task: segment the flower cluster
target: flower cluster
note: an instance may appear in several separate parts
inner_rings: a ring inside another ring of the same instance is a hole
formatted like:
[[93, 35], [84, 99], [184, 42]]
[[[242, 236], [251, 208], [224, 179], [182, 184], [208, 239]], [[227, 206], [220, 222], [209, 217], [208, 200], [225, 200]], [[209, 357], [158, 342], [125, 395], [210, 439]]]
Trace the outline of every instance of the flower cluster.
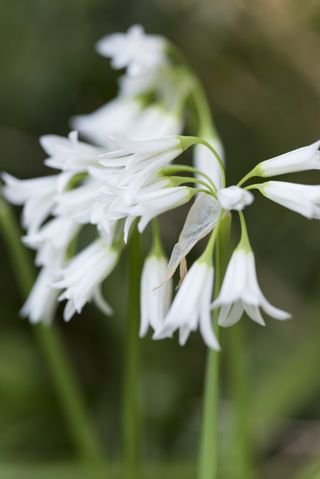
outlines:
[[[72, 118], [71, 123], [73, 129], [68, 138], [51, 135], [42, 137], [40, 142], [48, 157], [44, 163], [58, 173], [37, 179], [19, 180], [8, 174], [3, 174], [5, 197], [14, 204], [23, 205], [22, 222], [27, 234], [22, 238], [25, 244], [36, 251], [35, 262], [42, 269], [21, 312], [33, 322], [51, 321], [58, 301], [67, 300], [63, 319], [68, 320], [92, 300], [108, 315], [113, 311], [102, 295], [102, 283], [114, 269], [134, 227], [141, 233], [153, 221], [153, 244], [144, 265], [141, 280], [141, 320], [140, 335], [144, 337], [151, 326], [154, 339], [170, 337], [178, 330], [180, 344], [185, 344], [191, 332], [199, 329], [206, 344], [213, 349], [220, 349], [211, 318], [211, 310], [219, 308], [218, 325], [230, 326], [239, 321], [244, 312], [255, 322], [265, 325], [262, 312], [280, 321], [289, 318], [289, 314], [270, 305], [258, 285], [254, 255], [249, 242], [243, 210], [255, 200], [251, 190], [258, 190], [267, 198], [309, 218], [320, 218], [320, 187], [277, 181], [243, 185], [254, 177], [268, 178], [277, 175], [320, 168], [320, 141], [311, 145], [260, 163], [236, 185], [226, 187], [223, 148], [209, 114], [202, 88], [193, 73], [170, 43], [160, 36], [146, 35], [140, 26], [134, 26], [125, 34], [109, 35], [98, 42], [97, 49], [100, 54], [109, 58], [113, 67], [126, 70], [120, 79], [118, 96], [93, 113]], [[231, 257], [218, 296], [213, 300], [214, 273], [213, 253], [221, 222], [231, 211], [239, 216], [242, 232], [240, 242]], [[157, 220], [159, 215], [187, 203], [193, 201], [178, 240], [168, 261], [162, 247]], [[203, 253], [187, 271], [186, 257], [197, 242], [209, 235], [209, 240]], [[196, 111], [198, 136], [183, 136], [187, 116]], [[85, 225], [90, 225], [94, 232], [93, 241], [80, 249], [78, 240]], [[174, 161], [193, 146], [193, 166]], [[172, 300], [172, 277], [179, 266], [181, 279], [178, 290]], [[91, 143], [79, 140], [80, 136]]]

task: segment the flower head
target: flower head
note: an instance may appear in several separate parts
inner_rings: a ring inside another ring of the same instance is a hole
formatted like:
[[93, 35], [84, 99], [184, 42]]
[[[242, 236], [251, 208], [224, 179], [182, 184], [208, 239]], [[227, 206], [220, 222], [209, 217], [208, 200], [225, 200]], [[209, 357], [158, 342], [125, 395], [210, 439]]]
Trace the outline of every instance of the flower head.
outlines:
[[244, 311], [254, 321], [262, 325], [266, 325], [261, 314], [261, 309], [270, 316], [281, 321], [287, 319], [291, 316], [286, 312], [272, 306], [267, 300], [260, 289], [257, 279], [254, 255], [251, 249], [239, 246], [233, 254], [228, 265], [219, 295], [212, 305], [213, 309], [220, 307], [221, 308], [218, 320], [218, 325], [226, 327], [234, 324], [241, 319]]
[[117, 69], [127, 68], [130, 76], [142, 74], [156, 67], [167, 63], [166, 48], [166, 40], [160, 36], [154, 35], [146, 35], [143, 29], [140, 25], [135, 25], [129, 28], [126, 34], [119, 33], [108, 35], [103, 38], [98, 42], [96, 47], [98, 52], [103, 56], [111, 58], [112, 66]]
[[99, 165], [99, 157], [103, 152], [103, 150], [79, 141], [77, 131], [71, 131], [68, 138], [55, 135], [45, 135], [40, 138], [40, 142], [43, 148], [50, 157], [44, 162], [48, 167], [76, 173], [79, 172], [87, 171], [90, 167]]

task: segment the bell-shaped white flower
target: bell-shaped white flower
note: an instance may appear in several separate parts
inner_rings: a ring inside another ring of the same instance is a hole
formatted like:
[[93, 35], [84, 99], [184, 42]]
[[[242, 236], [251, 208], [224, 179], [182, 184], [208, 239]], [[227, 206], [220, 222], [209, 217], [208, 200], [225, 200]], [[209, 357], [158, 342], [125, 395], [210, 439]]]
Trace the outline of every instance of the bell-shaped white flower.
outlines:
[[290, 173], [311, 170], [316, 170], [320, 169], [320, 139], [318, 141], [312, 144], [292, 151], [278, 156], [260, 163], [255, 169], [257, 176], [267, 177]]
[[54, 205], [55, 195], [66, 185], [65, 176], [57, 175], [24, 180], [20, 180], [6, 173], [1, 176], [5, 183], [3, 190], [4, 197], [10, 202], [17, 205], [24, 205], [22, 216], [22, 225], [31, 232], [36, 231], [50, 214]]
[[159, 138], [180, 133], [182, 128], [182, 121], [179, 115], [165, 109], [160, 105], [154, 104], [146, 107], [142, 102], [135, 98], [129, 98], [121, 96], [108, 103], [91, 114], [78, 116], [72, 119], [72, 126], [78, 130], [89, 139], [95, 143], [102, 146], [109, 147], [111, 143], [109, 137], [115, 135], [122, 135], [135, 140], [140, 140], [154, 138]]
[[[195, 146], [194, 150], [194, 154], [193, 161], [195, 167], [209, 177], [217, 188], [221, 188], [222, 180], [221, 173], [221, 169], [219, 164], [216, 158], [212, 153], [206, 146], [200, 144]], [[224, 159], [224, 152], [222, 144], [217, 137], [209, 137], [205, 138], [207, 142], [211, 144], [218, 154], [223, 161]], [[203, 179], [203, 177], [199, 175], [199, 179]]]
[[286, 182], [274, 181], [269, 181], [255, 186], [261, 193], [269, 199], [310, 219], [314, 218], [316, 219], [320, 219], [320, 186], [316, 185], [305, 185]]
[[110, 144], [108, 137], [114, 134], [123, 135], [127, 134], [131, 126], [141, 112], [142, 108], [142, 103], [135, 98], [129, 98], [121, 96], [109, 102], [92, 113], [85, 115], [74, 116], [71, 120], [71, 125], [83, 135], [95, 143], [102, 146], [109, 146]]
[[101, 55], [111, 59], [112, 66], [117, 69], [127, 68], [128, 74], [132, 76], [142, 74], [150, 70], [167, 63], [166, 48], [166, 40], [160, 36], [154, 35], [145, 35], [143, 28], [139, 25], [135, 25], [129, 28], [126, 34], [119, 33], [108, 35], [101, 39], [96, 46], [97, 50]]
[[40, 138], [40, 142], [43, 148], [50, 157], [44, 162], [47, 166], [64, 171], [68, 171], [76, 173], [86, 171], [91, 167], [99, 165], [99, 156], [105, 151], [101, 149], [87, 144], [78, 140], [78, 131], [71, 131], [68, 138], [67, 138], [56, 135], [45, 135]]
[[40, 272], [25, 303], [22, 308], [20, 313], [22, 317], [28, 318], [31, 323], [40, 323], [38, 322], [50, 323], [53, 319], [57, 304], [57, 299], [60, 292], [50, 287], [50, 285], [54, 279], [54, 269], [44, 267]]
[[223, 208], [227, 210], [234, 210], [238, 211], [242, 210], [247, 206], [251, 204], [254, 200], [254, 196], [248, 191], [238, 186], [235, 185], [225, 188], [219, 190], [217, 196], [220, 203]]
[[103, 281], [113, 270], [117, 262], [119, 255], [119, 251], [107, 245], [100, 239], [94, 242], [74, 257], [69, 262], [60, 272], [61, 279], [53, 283], [52, 286], [65, 291], [59, 297], [60, 301], [67, 299], [67, 304], [64, 311], [64, 319], [68, 322], [76, 312], [80, 313], [84, 305], [93, 299], [99, 308], [106, 314], [110, 315], [112, 311], [108, 303], [103, 299], [100, 288]]
[[39, 230], [24, 237], [23, 242], [31, 248], [37, 250], [36, 260], [36, 264], [40, 266], [55, 266], [57, 256], [64, 258], [67, 249], [71, 241], [77, 232], [78, 230], [78, 225], [69, 217], [58, 217], [49, 221]]
[[141, 283], [140, 302], [141, 308], [140, 337], [146, 336], [149, 327], [153, 328], [155, 331], [161, 328], [164, 319], [169, 309], [172, 291], [172, 284], [171, 280], [163, 282], [167, 269], [168, 263], [161, 251], [152, 251], [145, 261], [141, 278]]
[[175, 297], [168, 313], [165, 318], [162, 326], [154, 335], [154, 339], [161, 339], [172, 336], [175, 331], [179, 329], [179, 342], [182, 346], [185, 344], [191, 332], [195, 331], [199, 328], [202, 336], [207, 346], [216, 350], [220, 349], [218, 342], [213, 329], [210, 308], [213, 289], [214, 271], [212, 264], [199, 258], [192, 266], [185, 277]]
[[114, 199], [114, 195], [110, 193], [101, 195], [101, 188], [105, 191], [106, 187], [103, 182], [94, 180], [91, 178], [82, 185], [69, 191], [64, 192], [56, 197], [56, 204], [54, 210], [54, 214], [71, 219], [78, 224], [91, 224], [96, 225], [99, 230], [102, 234], [106, 242], [110, 245], [113, 240], [113, 232], [115, 222], [108, 213], [108, 208]]
[[250, 318], [261, 325], [266, 325], [261, 314], [261, 309], [270, 316], [279, 320], [284, 320], [290, 317], [288, 313], [277, 308], [270, 304], [264, 296], [258, 284], [256, 272], [254, 255], [249, 246], [243, 247], [240, 244], [233, 254], [228, 265], [219, 295], [212, 305], [213, 309], [221, 307], [218, 319], [218, 324], [224, 327], [231, 326], [241, 319], [244, 310]]

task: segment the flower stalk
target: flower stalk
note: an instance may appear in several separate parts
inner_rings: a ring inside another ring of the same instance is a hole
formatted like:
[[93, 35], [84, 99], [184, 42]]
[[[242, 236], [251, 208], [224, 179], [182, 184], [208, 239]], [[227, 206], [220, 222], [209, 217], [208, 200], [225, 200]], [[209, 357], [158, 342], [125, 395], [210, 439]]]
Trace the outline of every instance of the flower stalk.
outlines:
[[141, 264], [140, 253], [140, 239], [138, 231], [135, 230], [130, 239], [128, 249], [128, 299], [127, 322], [127, 328], [124, 352], [124, 375], [122, 413], [123, 441], [123, 451], [124, 479], [140, 479], [140, 447], [139, 443], [140, 429], [139, 398], [139, 366], [140, 360], [139, 335], [140, 313], [139, 300]]
[[[201, 429], [198, 469], [198, 479], [218, 479], [218, 411], [219, 389], [219, 352], [209, 349], [207, 353], [207, 359], [206, 366]], [[228, 253], [230, 237], [230, 224], [231, 218], [228, 214], [221, 221], [215, 249], [215, 293], [217, 293], [220, 287]], [[217, 314], [215, 310], [213, 313], [213, 321], [217, 320]]]

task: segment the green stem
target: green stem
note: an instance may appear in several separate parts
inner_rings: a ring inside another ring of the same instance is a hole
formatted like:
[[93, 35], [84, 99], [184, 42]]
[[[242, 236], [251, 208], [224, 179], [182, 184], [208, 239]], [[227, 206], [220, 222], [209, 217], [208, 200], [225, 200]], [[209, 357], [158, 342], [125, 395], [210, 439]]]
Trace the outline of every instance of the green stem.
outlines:
[[253, 454], [251, 438], [252, 438], [252, 428], [250, 412], [250, 393], [248, 389], [248, 358], [247, 343], [245, 334], [244, 323], [241, 322], [228, 330], [226, 335], [227, 357], [227, 365], [229, 388], [231, 398], [232, 410], [232, 423], [231, 436], [227, 446], [230, 453], [231, 460], [228, 465], [229, 473], [228, 477], [236, 479], [253, 479]]
[[[203, 408], [198, 467], [198, 479], [218, 479], [218, 411], [219, 389], [219, 353], [213, 350], [209, 350], [207, 354], [207, 358], [203, 404]], [[215, 295], [220, 288], [223, 273], [228, 255], [230, 231], [230, 214], [221, 220], [216, 246], [215, 273]], [[216, 309], [213, 314], [213, 322], [217, 319]]]
[[128, 302], [127, 333], [125, 351], [123, 403], [123, 444], [124, 466], [124, 479], [140, 479], [140, 475], [139, 424], [139, 344], [139, 332], [140, 312], [139, 303], [140, 281], [141, 264], [140, 255], [140, 239], [138, 231], [134, 231], [128, 247]]
[[[81, 456], [90, 467], [90, 474], [99, 479], [103, 477], [104, 465], [101, 451], [86, 412], [77, 381], [63, 346], [59, 333], [54, 325], [47, 327], [40, 324], [31, 328], [47, 361], [53, 383], [72, 437]], [[21, 233], [11, 209], [7, 204], [0, 201], [0, 221], [1, 229], [13, 267], [21, 294], [25, 298], [28, 294], [33, 284], [35, 277], [35, 272], [27, 252], [20, 242]]]

